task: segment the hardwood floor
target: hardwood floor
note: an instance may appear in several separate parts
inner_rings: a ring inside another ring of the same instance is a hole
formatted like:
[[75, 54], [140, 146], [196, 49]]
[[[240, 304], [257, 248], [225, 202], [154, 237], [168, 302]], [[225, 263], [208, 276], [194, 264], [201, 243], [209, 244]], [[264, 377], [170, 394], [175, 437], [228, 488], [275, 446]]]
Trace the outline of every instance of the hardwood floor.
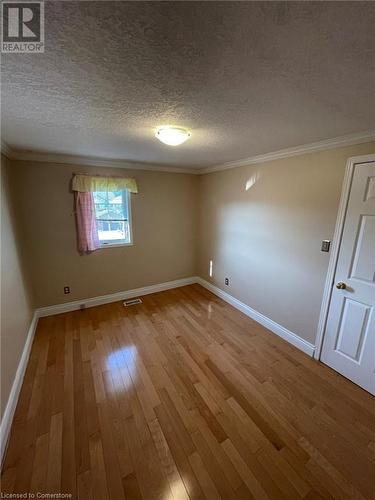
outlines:
[[71, 494], [73, 499], [186, 499], [190, 498], [261, 499], [375, 498], [375, 398], [323, 365], [314, 361], [198, 285], [193, 285], [144, 297], [143, 304], [126, 308], [117, 303], [40, 319], [16, 413], [2, 477], [2, 492], [42, 492]]

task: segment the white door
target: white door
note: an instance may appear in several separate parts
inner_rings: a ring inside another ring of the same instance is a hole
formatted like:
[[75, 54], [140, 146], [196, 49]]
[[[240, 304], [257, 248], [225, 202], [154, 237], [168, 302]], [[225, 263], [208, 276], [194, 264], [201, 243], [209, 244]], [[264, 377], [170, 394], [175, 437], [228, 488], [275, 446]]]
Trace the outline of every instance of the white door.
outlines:
[[375, 395], [375, 162], [368, 162], [355, 165], [337, 264], [322, 353], [322, 361], [371, 393]]

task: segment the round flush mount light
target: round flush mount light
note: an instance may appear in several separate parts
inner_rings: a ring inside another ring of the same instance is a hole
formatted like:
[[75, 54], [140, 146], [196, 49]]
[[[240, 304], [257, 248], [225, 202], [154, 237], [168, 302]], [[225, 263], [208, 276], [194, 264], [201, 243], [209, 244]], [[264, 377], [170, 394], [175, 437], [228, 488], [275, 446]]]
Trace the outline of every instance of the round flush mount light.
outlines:
[[191, 137], [191, 133], [187, 130], [183, 128], [179, 127], [163, 126], [158, 128], [155, 134], [156, 138], [165, 144], [171, 146], [177, 146], [183, 143]]

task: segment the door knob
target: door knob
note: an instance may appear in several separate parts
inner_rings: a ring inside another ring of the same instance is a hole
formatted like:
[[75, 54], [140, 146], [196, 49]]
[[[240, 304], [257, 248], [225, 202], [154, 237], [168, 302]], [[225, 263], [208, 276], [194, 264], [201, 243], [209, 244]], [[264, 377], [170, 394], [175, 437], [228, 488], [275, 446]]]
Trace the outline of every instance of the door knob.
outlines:
[[336, 288], [341, 290], [346, 289], [346, 284], [343, 282], [339, 282], [336, 284]]

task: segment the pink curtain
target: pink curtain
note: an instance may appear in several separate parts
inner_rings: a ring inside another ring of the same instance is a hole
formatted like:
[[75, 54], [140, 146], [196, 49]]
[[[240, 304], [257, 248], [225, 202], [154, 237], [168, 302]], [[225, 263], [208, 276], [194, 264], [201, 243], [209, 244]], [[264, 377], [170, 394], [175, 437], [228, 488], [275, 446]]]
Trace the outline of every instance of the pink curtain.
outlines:
[[92, 192], [76, 192], [76, 216], [77, 224], [78, 246], [79, 252], [84, 253], [92, 251], [100, 247], [95, 210], [93, 194]]

